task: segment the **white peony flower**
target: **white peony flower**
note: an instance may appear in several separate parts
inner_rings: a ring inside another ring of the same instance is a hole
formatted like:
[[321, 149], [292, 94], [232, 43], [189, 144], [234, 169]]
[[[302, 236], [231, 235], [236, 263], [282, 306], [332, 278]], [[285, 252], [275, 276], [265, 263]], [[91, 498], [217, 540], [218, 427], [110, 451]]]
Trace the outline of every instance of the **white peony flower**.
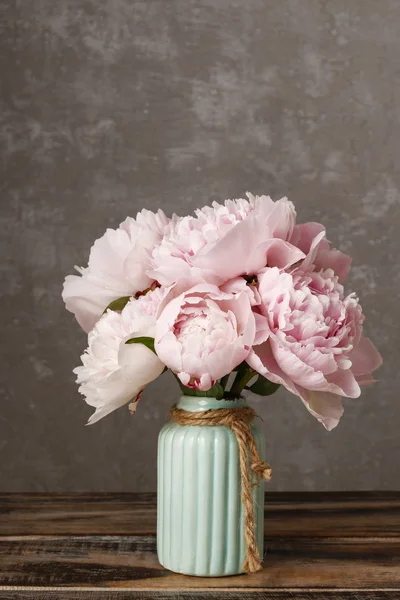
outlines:
[[85, 397], [86, 402], [97, 410], [89, 419], [88, 424], [93, 424], [116, 409], [126, 404], [141, 393], [144, 387], [163, 372], [165, 366], [154, 353], [143, 344], [125, 344], [128, 339], [141, 336], [154, 337], [155, 333], [156, 314], [164, 293], [160, 288], [156, 289], [139, 298], [130, 300], [121, 313], [109, 311], [102, 316], [88, 336], [88, 348], [81, 357], [83, 365], [76, 368], [77, 381], [80, 385], [79, 390]]
[[151, 254], [162, 239], [169, 226], [170, 221], [161, 209], [156, 213], [146, 210], [141, 210], [135, 219], [129, 217], [116, 229], [108, 229], [102, 237], [95, 241], [90, 252], [88, 268], [75, 267], [81, 275], [68, 275], [64, 281], [63, 298], [67, 309], [74, 314], [78, 322], [86, 332], [90, 331], [101, 316], [106, 307], [115, 299], [125, 296], [131, 296], [150, 287], [154, 280], [147, 273]]

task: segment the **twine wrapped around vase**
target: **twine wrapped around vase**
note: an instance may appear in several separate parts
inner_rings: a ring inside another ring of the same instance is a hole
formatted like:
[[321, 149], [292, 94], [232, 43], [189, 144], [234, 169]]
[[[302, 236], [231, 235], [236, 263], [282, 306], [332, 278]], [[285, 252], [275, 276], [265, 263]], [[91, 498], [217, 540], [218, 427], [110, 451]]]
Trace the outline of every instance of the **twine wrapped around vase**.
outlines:
[[244, 509], [244, 531], [246, 550], [243, 571], [249, 573], [260, 571], [262, 567], [255, 535], [255, 526], [252, 473], [256, 475], [259, 479], [270, 480], [271, 476], [271, 468], [268, 463], [261, 460], [251, 429], [251, 424], [256, 415], [255, 411], [249, 407], [221, 409], [196, 412], [190, 412], [173, 406], [170, 412], [170, 419], [182, 426], [190, 425], [201, 426], [226, 426], [234, 432], [238, 444], [242, 491], [241, 499]]

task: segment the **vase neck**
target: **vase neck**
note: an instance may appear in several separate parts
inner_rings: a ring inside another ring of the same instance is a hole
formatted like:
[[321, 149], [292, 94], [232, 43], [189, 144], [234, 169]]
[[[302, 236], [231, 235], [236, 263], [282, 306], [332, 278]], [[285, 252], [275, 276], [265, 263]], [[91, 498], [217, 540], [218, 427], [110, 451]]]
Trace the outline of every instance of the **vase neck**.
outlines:
[[190, 412], [198, 412], [212, 409], [213, 410], [231, 408], [239, 408], [246, 407], [247, 403], [244, 398], [240, 398], [232, 400], [225, 400], [227, 399], [217, 400], [217, 398], [192, 396], [182, 396], [177, 404], [177, 408]]

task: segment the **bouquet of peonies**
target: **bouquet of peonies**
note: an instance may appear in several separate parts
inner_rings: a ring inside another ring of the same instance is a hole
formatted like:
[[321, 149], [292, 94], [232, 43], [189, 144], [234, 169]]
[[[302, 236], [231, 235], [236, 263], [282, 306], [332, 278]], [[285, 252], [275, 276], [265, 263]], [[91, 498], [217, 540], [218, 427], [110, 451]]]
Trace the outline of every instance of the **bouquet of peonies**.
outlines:
[[238, 398], [246, 388], [259, 395], [270, 395], [281, 385], [301, 399], [308, 410], [329, 430], [336, 426], [343, 412], [341, 397], [357, 398], [360, 394], [360, 386], [374, 382], [371, 372], [381, 365], [381, 357], [371, 341], [363, 335], [364, 316], [356, 294], [345, 295], [343, 285], [351, 264], [351, 258], [329, 246], [324, 227], [318, 223], [296, 224], [295, 206], [284, 197], [275, 202], [268, 196], [254, 196], [248, 193], [246, 199], [230, 200], [197, 210], [193, 216], [167, 218], [163, 212], [140, 211], [135, 219], [128, 217], [116, 230], [110, 229], [93, 244], [87, 268], [77, 268], [80, 275], [67, 275], [63, 291], [64, 302], [88, 335], [88, 347], [81, 358], [83, 364], [74, 370], [87, 403], [96, 409], [88, 422], [92, 424], [129, 401], [133, 411], [145, 386], [169, 368], [176, 377], [184, 394], [222, 398]]

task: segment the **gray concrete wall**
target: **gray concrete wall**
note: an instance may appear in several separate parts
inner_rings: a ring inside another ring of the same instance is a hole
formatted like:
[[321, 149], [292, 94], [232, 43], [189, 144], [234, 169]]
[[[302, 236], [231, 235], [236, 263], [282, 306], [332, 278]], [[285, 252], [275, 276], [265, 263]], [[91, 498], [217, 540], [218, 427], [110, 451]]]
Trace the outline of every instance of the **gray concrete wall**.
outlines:
[[142, 207], [186, 213], [210, 200], [241, 196], [245, 191], [289, 196], [296, 204], [300, 220], [323, 220], [333, 243], [355, 258], [348, 289], [359, 291], [367, 318], [367, 330], [385, 359], [378, 384], [357, 400], [346, 401], [346, 413], [339, 427], [329, 434], [305, 411], [300, 400], [283, 391], [268, 399], [252, 399], [263, 420], [274, 477], [270, 490], [399, 489], [399, 333], [400, 169], [400, 4], [399, 0], [53, 0], [0, 0], [1, 48], [0, 144], [1, 148], [1, 330], [0, 491], [155, 490], [157, 434], [178, 392], [172, 378], [165, 377], [149, 387], [134, 418], [124, 408], [91, 428], [83, 427], [91, 411], [77, 392], [72, 372], [85, 345], [85, 337], [60, 300], [62, 280], [75, 264], [85, 264], [92, 240]]

